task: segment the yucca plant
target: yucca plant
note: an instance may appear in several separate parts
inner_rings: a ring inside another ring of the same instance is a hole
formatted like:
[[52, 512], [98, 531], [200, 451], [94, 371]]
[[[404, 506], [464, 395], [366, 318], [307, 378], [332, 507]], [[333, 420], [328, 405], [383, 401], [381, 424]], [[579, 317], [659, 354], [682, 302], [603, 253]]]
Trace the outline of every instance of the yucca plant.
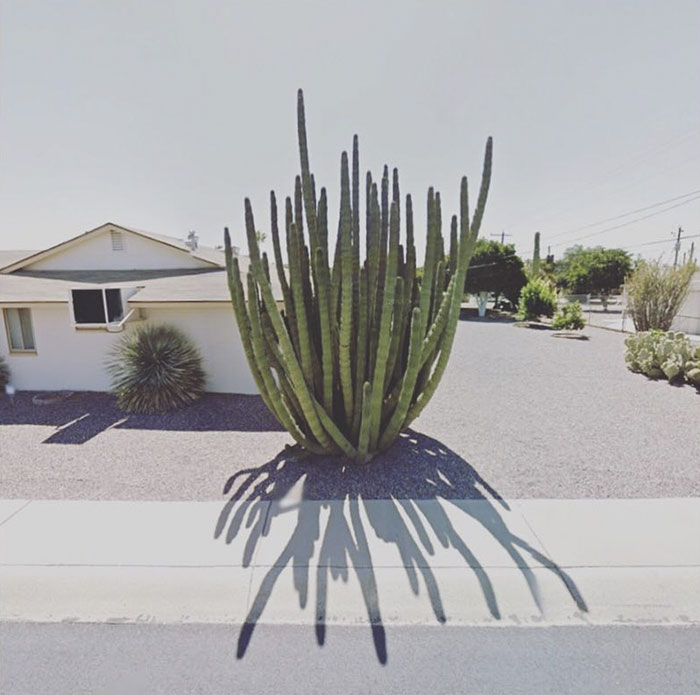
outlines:
[[2, 356], [0, 356], [0, 395], [4, 393], [6, 385], [9, 383], [10, 378], [10, 374], [9, 367], [6, 362]]
[[126, 411], [138, 413], [162, 413], [198, 400], [204, 393], [205, 377], [198, 350], [180, 330], [172, 326], [146, 324], [125, 335], [115, 349], [108, 366], [112, 381], [112, 391], [116, 396], [119, 407]]
[[[332, 258], [329, 247], [327, 191], [323, 188], [318, 192], [309, 164], [303, 96], [299, 90], [297, 109], [301, 171], [295, 181], [294, 197], [286, 199], [284, 217], [288, 266], [283, 261], [275, 193], [271, 193], [271, 233], [276, 268], [272, 269], [265, 252], [261, 255], [250, 201], [245, 199], [245, 219], [250, 261], [247, 277], [243, 279], [237, 258], [233, 257], [229, 233], [225, 230], [225, 248], [230, 291], [245, 353], [258, 389], [270, 410], [303, 448], [315, 454], [340, 455], [361, 463], [390, 446], [402, 431], [419, 415], [434, 393], [445, 370], [456, 331], [466, 274], [484, 213], [491, 173], [492, 143], [488, 138], [479, 197], [474, 214], [470, 220], [467, 179], [462, 178], [460, 216], [451, 218], [448, 261], [442, 231], [440, 194], [429, 188], [427, 199], [427, 239], [422, 278], [418, 281], [412, 202], [409, 194], [402, 209], [397, 169], [391, 179], [386, 165], [378, 184], [368, 171], [365, 182], [365, 230], [364, 259], [361, 253], [360, 173], [358, 139], [354, 136], [351, 166], [346, 152], [342, 152], [339, 229]], [[279, 307], [273, 289], [272, 272], [276, 273], [284, 308]], [[401, 225], [405, 226], [405, 240], [401, 242]]]

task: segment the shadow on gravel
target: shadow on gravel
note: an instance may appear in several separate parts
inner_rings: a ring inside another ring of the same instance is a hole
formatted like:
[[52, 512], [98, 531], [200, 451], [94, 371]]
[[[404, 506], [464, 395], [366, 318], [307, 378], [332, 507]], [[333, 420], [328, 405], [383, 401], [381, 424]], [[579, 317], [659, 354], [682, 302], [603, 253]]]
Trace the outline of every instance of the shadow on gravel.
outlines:
[[[419, 595], [421, 577], [436, 621], [443, 624], [446, 620], [438, 582], [428, 557], [435, 553], [428, 529], [443, 547], [455, 549], [478, 580], [488, 609], [493, 619], [501, 619], [496, 592], [487, 571], [469, 547], [469, 539], [459, 536], [446, 510], [450, 505], [479, 523], [507, 553], [521, 573], [536, 605], [542, 614], [538, 582], [528, 562], [538, 563], [557, 575], [580, 611], [587, 611], [586, 603], [570, 576], [522, 538], [511, 532], [500, 512], [510, 510], [506, 501], [463, 459], [436, 440], [409, 429], [391, 449], [367, 466], [341, 465], [337, 459], [297, 458], [292, 451], [284, 451], [267, 464], [238, 472], [227, 481], [223, 494], [234, 492], [221, 511], [214, 535], [230, 543], [240, 534], [247, 533], [242, 565], [250, 566], [258, 545], [284, 515], [297, 514], [286, 544], [256, 587], [251, 587], [252, 604], [238, 637], [237, 658], [244, 657], [256, 626], [283, 571], [290, 566], [301, 610], [309, 601], [311, 572], [315, 572], [315, 632], [319, 647], [325, 643], [329, 579], [347, 582], [349, 573], [353, 571], [360, 585], [378, 661], [384, 665], [389, 657], [379, 601], [377, 580], [367, 538], [370, 533], [397, 548], [413, 594]], [[361, 510], [369, 522], [369, 527], [362, 520]], [[378, 506], [376, 499], [389, 502]]]
[[207, 394], [199, 401], [189, 406], [160, 415], [130, 414], [119, 409], [113, 396], [107, 393], [95, 392], [78, 392], [59, 402], [43, 405], [35, 405], [32, 400], [36, 392], [19, 392], [11, 401], [6, 398], [0, 399], [0, 425], [39, 425], [56, 427], [57, 431], [49, 436], [43, 443], [52, 444], [83, 444], [109, 428], [147, 430], [178, 431], [237, 431], [249, 432], [284, 431], [258, 396], [231, 394]]
[[490, 323], [513, 323], [517, 320], [512, 316], [502, 312], [487, 309], [486, 316], [482, 317], [478, 317], [478, 310], [475, 308], [462, 308], [460, 312], [460, 321], [470, 321]]

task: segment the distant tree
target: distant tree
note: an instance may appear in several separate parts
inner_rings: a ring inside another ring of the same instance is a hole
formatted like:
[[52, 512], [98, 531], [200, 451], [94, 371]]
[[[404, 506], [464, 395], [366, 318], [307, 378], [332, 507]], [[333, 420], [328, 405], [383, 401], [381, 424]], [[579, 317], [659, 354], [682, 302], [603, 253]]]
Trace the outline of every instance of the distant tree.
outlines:
[[587, 248], [577, 245], [566, 250], [563, 259], [557, 263], [555, 269], [557, 286], [565, 288], [570, 294], [600, 294], [603, 304], [604, 310], [607, 310], [607, 301], [611, 291], [621, 286], [632, 269], [633, 263], [629, 253], [621, 249], [608, 249], [601, 247]]
[[479, 239], [470, 263], [465, 284], [465, 293], [476, 294], [480, 292], [494, 292], [496, 303], [501, 295], [505, 297], [516, 307], [521, 289], [528, 282], [522, 259], [516, 254], [514, 245], [501, 243], [493, 240]]

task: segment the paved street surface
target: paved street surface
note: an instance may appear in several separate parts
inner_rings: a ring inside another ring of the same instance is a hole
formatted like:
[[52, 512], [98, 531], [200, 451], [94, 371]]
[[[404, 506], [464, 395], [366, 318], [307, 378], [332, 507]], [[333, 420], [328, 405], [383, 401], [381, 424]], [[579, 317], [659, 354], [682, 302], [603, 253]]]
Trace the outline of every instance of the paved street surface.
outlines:
[[5, 695], [75, 695], [81, 693], [93, 695], [235, 695], [363, 693], [511, 695], [696, 695], [700, 688], [700, 629], [659, 627], [535, 628], [392, 627], [387, 631], [390, 649], [386, 666], [379, 665], [374, 657], [368, 627], [335, 627], [327, 631], [325, 647], [317, 648], [312, 630], [304, 626], [261, 626], [253, 646], [243, 659], [236, 659], [237, 626], [71, 625], [5, 625], [0, 626], [3, 668], [0, 674], [0, 691]]

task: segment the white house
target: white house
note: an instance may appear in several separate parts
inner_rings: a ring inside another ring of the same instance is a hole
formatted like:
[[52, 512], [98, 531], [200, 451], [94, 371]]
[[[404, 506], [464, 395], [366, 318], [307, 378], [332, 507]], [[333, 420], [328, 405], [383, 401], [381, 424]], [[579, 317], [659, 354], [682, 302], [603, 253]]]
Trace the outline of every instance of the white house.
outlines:
[[692, 334], [700, 335], [700, 270], [692, 276], [688, 295], [675, 318], [672, 328], [677, 331], [681, 331]]
[[[3, 320], [0, 353], [9, 366], [13, 385], [20, 390], [109, 390], [109, 377], [105, 366], [114, 347], [124, 333], [145, 322], [165, 323], [180, 327], [199, 348], [207, 378], [206, 390], [219, 392], [253, 393], [257, 391], [246, 361], [231, 304], [222, 250], [198, 246], [195, 234], [185, 241], [108, 223], [40, 252], [0, 252], [0, 311]], [[247, 257], [238, 257], [243, 271], [247, 271]]]

